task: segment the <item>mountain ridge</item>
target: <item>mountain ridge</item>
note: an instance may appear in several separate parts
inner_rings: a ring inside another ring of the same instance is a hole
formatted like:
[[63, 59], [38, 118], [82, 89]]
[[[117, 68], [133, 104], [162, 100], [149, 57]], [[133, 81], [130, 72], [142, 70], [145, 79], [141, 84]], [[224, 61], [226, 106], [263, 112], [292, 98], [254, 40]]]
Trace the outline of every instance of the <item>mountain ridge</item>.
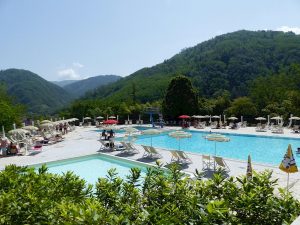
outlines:
[[73, 82], [62, 87], [70, 93], [75, 97], [79, 97], [85, 94], [86, 92], [91, 91], [96, 88], [100, 88], [103, 86], [116, 81], [122, 78], [121, 76], [115, 75], [97, 75], [99, 76], [95, 76], [80, 80]]
[[151, 67], [143, 68], [124, 78], [86, 95], [84, 99], [102, 98], [114, 101], [132, 101], [131, 97], [134, 91], [135, 98], [142, 103], [149, 102], [161, 99], [171, 78], [177, 74], [181, 74], [190, 77], [199, 94], [207, 97], [216, 95], [224, 91], [229, 91], [233, 98], [247, 95], [249, 83], [258, 76], [264, 76], [278, 72], [280, 68], [295, 63], [300, 62], [300, 36], [290, 32], [286, 33], [278, 31], [252, 31], [243, 30], [224, 34], [185, 49], [179, 53], [161, 63]]
[[65, 107], [73, 98], [70, 94], [60, 87], [44, 79], [38, 75], [30, 71], [22, 69], [18, 69], [12, 68], [13, 69], [1, 70], [0, 73], [0, 82], [6, 86], [8, 94], [14, 97], [16, 102], [26, 105], [29, 113], [38, 114], [52, 113], [56, 110], [60, 108]]

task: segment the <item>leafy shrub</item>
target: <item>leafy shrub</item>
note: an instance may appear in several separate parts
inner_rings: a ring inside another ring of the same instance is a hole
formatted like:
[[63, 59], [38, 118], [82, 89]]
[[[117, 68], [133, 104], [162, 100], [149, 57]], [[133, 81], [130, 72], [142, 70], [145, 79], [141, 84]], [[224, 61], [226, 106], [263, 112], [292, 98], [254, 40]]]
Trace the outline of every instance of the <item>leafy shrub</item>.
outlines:
[[0, 173], [0, 224], [7, 224], [258, 224], [262, 225], [290, 224], [300, 213], [300, 202], [280, 188], [278, 194], [274, 194], [277, 181], [271, 178], [271, 172], [267, 171], [254, 175], [252, 180], [248, 180], [244, 177], [226, 178], [219, 172], [215, 173], [212, 179], [204, 180], [198, 173], [195, 180], [185, 176], [176, 165], [171, 166], [167, 172], [159, 165], [155, 168], [148, 168], [145, 178], [141, 178], [141, 171], [135, 168], [131, 169], [131, 174], [125, 179], [119, 178], [115, 169], [109, 170], [106, 178], [99, 178], [94, 189], [83, 180], [71, 172], [61, 175], [52, 174], [47, 172], [47, 168], [43, 167], [36, 171], [30, 168], [11, 165]]

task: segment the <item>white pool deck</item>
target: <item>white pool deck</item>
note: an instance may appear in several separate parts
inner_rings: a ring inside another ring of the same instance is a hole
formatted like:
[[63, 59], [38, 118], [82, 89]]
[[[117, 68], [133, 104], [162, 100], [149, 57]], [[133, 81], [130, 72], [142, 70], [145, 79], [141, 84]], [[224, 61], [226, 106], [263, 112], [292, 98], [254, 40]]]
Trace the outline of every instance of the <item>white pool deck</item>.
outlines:
[[[39, 154], [28, 156], [13, 156], [0, 158], [0, 170], [4, 169], [5, 166], [11, 164], [15, 164], [20, 166], [43, 163], [53, 161], [65, 159], [98, 153], [101, 145], [99, 141], [100, 134], [95, 131], [99, 128], [91, 127], [77, 127], [74, 131], [67, 134], [64, 141], [51, 145], [43, 147], [43, 151]], [[272, 131], [256, 133], [254, 127], [248, 127], [246, 128], [241, 128], [237, 130], [225, 129], [213, 130], [213, 132], [220, 132], [244, 134], [264, 135], [268, 136], [289, 137], [300, 138], [300, 134], [295, 134], [287, 129], [284, 130], [284, 134], [274, 134], [270, 132]], [[279, 186], [285, 188], [287, 183], [287, 174], [283, 172], [276, 167], [260, 164], [252, 163], [253, 169], [256, 171], [262, 171], [268, 169], [273, 170], [273, 178], [278, 178], [278, 182]], [[246, 172], [247, 162], [225, 158], [225, 161], [230, 169], [229, 176], [235, 176], [244, 175]], [[190, 164], [184, 167], [184, 171], [191, 173], [195, 173], [195, 169], [202, 170], [202, 155], [194, 153], [187, 153], [193, 162]], [[290, 174], [290, 190], [296, 198], [300, 200], [300, 173]], [[107, 152], [104, 154], [109, 154], [132, 160], [136, 160], [142, 162], [146, 160], [142, 158], [144, 151], [140, 145], [134, 145], [139, 149], [139, 153], [134, 155], [125, 155], [120, 154], [120, 151]], [[168, 150], [158, 149], [163, 157], [159, 160], [166, 165], [171, 162], [171, 155]], [[155, 161], [145, 161], [148, 163], [155, 163]], [[210, 131], [210, 127], [203, 130], [206, 131]], [[169, 129], [181, 129], [179, 128], [171, 128]], [[300, 167], [300, 162], [298, 162], [298, 166]], [[192, 131], [197, 129], [191, 128]]]

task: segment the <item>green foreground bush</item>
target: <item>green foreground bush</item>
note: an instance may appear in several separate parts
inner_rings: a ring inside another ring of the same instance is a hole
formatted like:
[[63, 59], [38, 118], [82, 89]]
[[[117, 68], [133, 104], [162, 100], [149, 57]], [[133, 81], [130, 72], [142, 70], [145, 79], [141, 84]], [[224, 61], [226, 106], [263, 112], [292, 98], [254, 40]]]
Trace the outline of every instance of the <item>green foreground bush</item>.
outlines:
[[260, 224], [290, 224], [300, 213], [300, 203], [290, 195], [279, 189], [279, 194], [274, 195], [274, 191], [277, 181], [271, 179], [271, 172], [267, 171], [259, 174], [255, 174], [252, 180], [248, 181], [245, 177], [233, 178], [226, 178], [220, 173], [216, 173], [212, 179], [206, 180], [201, 179], [201, 175], [197, 174], [198, 179], [192, 180], [184, 176], [176, 166], [171, 167], [167, 173], [159, 166], [147, 170], [146, 176], [141, 183], [141, 171], [137, 169], [132, 169], [130, 174], [125, 181], [119, 177], [114, 169], [110, 170], [106, 178], [99, 178], [95, 189], [77, 176], [70, 172], [63, 175], [48, 174], [46, 167], [41, 167], [37, 173], [33, 168], [10, 166], [0, 173], [0, 224], [7, 224]]

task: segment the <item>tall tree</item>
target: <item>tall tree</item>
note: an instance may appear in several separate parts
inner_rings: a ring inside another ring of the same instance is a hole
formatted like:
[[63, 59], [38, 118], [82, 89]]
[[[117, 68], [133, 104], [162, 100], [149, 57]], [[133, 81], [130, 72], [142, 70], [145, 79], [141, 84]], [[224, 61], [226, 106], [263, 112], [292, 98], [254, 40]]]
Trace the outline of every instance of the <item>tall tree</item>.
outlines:
[[167, 90], [162, 106], [163, 112], [166, 118], [177, 118], [179, 115], [184, 114], [192, 115], [197, 113], [198, 111], [198, 98], [196, 92], [193, 87], [190, 79], [184, 76], [180, 75], [172, 79], [167, 89]]
[[12, 129], [13, 125], [14, 122], [18, 125], [22, 124], [21, 123], [21, 119], [25, 111], [25, 107], [19, 104], [14, 104], [10, 96], [8, 95], [7, 94], [5, 86], [1, 85], [0, 86], [0, 126], [4, 126], [5, 130], [7, 130]]

